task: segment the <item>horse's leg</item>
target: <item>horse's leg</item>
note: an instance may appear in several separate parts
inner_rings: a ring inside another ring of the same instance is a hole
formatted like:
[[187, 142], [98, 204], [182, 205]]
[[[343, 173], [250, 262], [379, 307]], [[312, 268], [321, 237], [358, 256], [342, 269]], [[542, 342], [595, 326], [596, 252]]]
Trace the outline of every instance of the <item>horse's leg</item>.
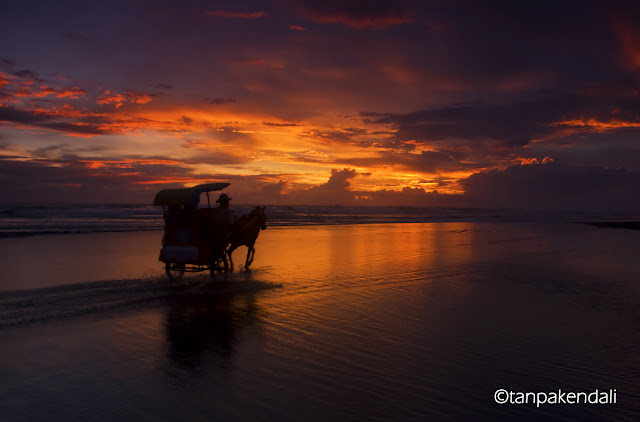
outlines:
[[248, 250], [245, 265], [245, 270], [249, 270], [248, 269], [250, 265], [253, 261], [255, 250], [252, 246]]
[[230, 245], [227, 251], [228, 260], [229, 264], [229, 268], [230, 272], [233, 272], [234, 267], [233, 265], [232, 256], [232, 252], [238, 247], [235, 245]]

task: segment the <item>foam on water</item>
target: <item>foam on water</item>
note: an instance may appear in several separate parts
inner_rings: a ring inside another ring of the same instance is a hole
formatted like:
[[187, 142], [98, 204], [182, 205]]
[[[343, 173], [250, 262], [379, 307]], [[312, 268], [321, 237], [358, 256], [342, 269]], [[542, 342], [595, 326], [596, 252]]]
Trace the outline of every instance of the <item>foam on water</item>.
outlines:
[[156, 277], [144, 279], [100, 281], [42, 288], [4, 292], [0, 293], [0, 329], [8, 327], [72, 317], [78, 317], [89, 314], [130, 309], [140, 309], [148, 306], [173, 300], [183, 295], [208, 297], [212, 295], [220, 296], [245, 294], [280, 287], [276, 283], [256, 281], [241, 274], [230, 274], [224, 277], [220, 276], [212, 280], [207, 276], [188, 277], [183, 282], [170, 282], [164, 277]]

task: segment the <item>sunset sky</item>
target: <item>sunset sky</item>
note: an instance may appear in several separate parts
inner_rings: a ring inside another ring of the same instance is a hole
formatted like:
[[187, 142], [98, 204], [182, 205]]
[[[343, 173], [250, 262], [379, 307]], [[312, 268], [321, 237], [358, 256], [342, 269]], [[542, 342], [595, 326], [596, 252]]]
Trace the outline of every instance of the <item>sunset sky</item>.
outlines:
[[292, 1], [252, 2], [211, 1], [2, 2], [0, 17], [0, 202], [151, 202], [158, 189], [218, 181], [231, 181], [229, 192], [236, 203], [455, 206], [507, 206], [537, 208], [640, 210], [640, 8], [631, 2], [563, 1]]

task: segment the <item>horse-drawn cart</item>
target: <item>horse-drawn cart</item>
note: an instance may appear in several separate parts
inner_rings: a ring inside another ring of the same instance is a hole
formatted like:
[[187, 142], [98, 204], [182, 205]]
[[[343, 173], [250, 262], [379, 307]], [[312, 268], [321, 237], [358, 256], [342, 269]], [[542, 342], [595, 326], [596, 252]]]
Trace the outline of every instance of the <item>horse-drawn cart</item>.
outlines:
[[[199, 272], [209, 270], [212, 277], [228, 272], [229, 266], [226, 256], [226, 248], [229, 242], [228, 235], [230, 229], [220, 208], [212, 208], [208, 192], [219, 191], [227, 187], [230, 183], [210, 183], [182, 189], [166, 189], [158, 192], [154, 200], [154, 205], [163, 206], [165, 224], [163, 240], [159, 260], [164, 263], [167, 276], [171, 279], [176, 280], [181, 278], [185, 272]], [[200, 197], [202, 193], [206, 193], [208, 207], [198, 208]]]

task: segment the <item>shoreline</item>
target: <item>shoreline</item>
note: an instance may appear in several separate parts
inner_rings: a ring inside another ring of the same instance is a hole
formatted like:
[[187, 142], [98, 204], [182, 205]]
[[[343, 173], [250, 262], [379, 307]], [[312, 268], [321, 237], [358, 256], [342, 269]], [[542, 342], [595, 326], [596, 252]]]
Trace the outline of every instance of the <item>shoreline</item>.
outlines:
[[[458, 220], [452, 219], [442, 219], [444, 220], [421, 221], [417, 220], [393, 221], [355, 221], [351, 220], [342, 222], [334, 222], [320, 221], [296, 223], [288, 222], [267, 222], [268, 227], [303, 227], [326, 226], [374, 225], [411, 224], [430, 224], [471, 223], [510, 224], [578, 224], [587, 225], [604, 228], [616, 228], [634, 230], [640, 230], [640, 221], [635, 220], [621, 221], [577, 221], [512, 219], [514, 220], [497, 220], [477, 219], [479, 220], [465, 219]], [[10, 233], [0, 233], [0, 240], [41, 236], [76, 235], [108, 233], [134, 233], [163, 231], [162, 227], [155, 228], [106, 229], [102, 230], [80, 230], [76, 231], [72, 230], [56, 231], [52, 230], [48, 231], [29, 231]]]
[[600, 222], [580, 222], [580, 224], [590, 225], [592, 226], [604, 228], [615, 228], [635, 230], [640, 230], [640, 221], [604, 221]]

